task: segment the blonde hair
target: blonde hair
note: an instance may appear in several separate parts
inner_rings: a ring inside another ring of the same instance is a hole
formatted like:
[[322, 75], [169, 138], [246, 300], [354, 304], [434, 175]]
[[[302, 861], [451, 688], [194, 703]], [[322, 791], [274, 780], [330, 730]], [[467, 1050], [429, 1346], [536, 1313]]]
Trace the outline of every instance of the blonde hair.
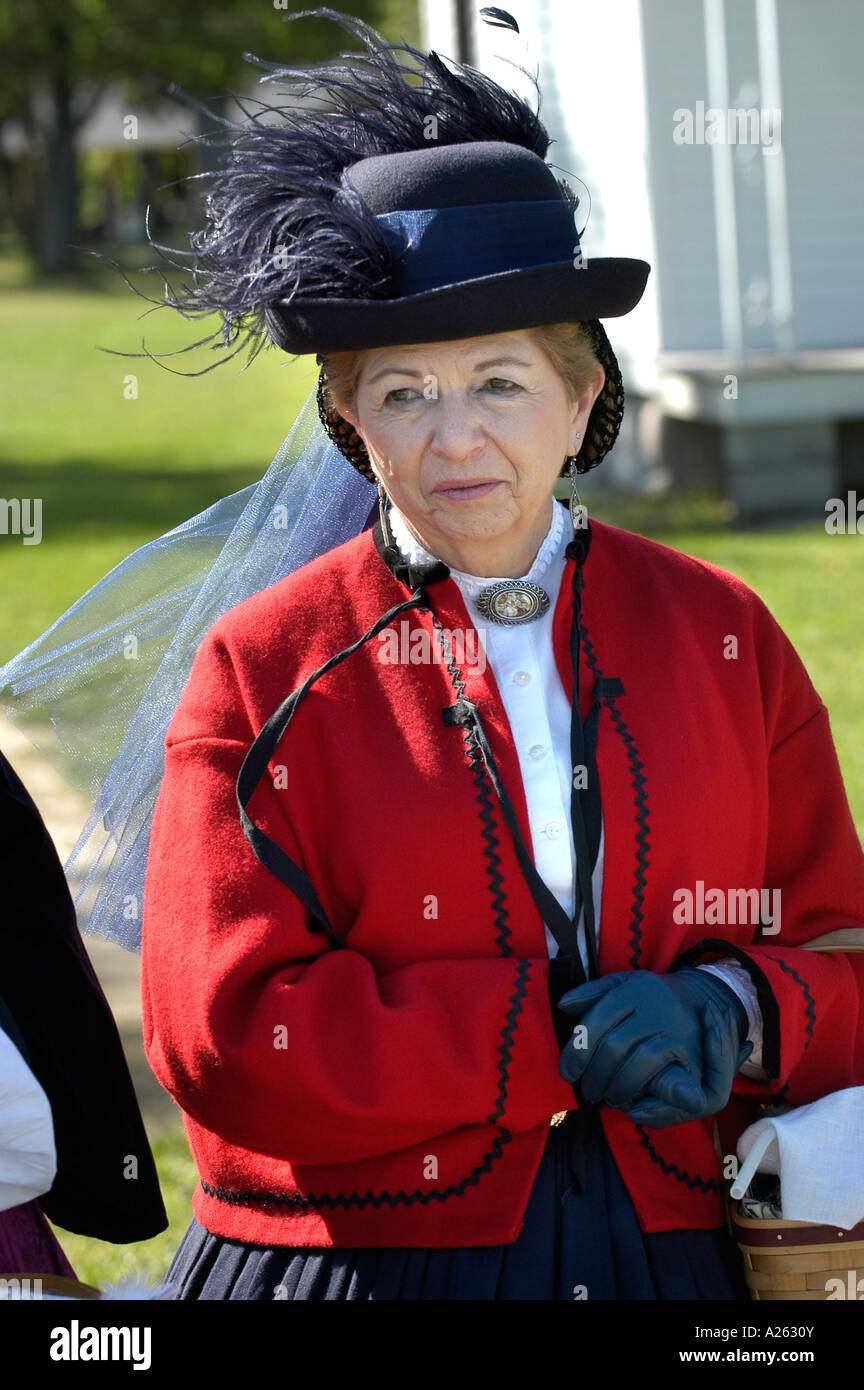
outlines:
[[[584, 325], [580, 322], [563, 322], [525, 330], [545, 353], [564, 382], [572, 401], [581, 396], [591, 383], [598, 361]], [[322, 363], [326, 379], [324, 391], [326, 405], [334, 407], [341, 415], [343, 406], [353, 410], [360, 371], [366, 349], [322, 354]]]

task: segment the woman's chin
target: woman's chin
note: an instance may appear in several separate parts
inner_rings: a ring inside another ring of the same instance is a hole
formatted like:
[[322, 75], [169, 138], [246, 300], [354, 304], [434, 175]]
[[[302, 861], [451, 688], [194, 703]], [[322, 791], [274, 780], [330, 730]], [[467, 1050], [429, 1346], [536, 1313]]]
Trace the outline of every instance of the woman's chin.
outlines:
[[440, 534], [454, 539], [461, 538], [491, 539], [504, 537], [517, 523], [520, 515], [511, 502], [502, 506], [500, 502], [493, 502], [491, 497], [487, 500], [481, 498], [471, 502], [439, 503], [431, 509], [429, 519]]

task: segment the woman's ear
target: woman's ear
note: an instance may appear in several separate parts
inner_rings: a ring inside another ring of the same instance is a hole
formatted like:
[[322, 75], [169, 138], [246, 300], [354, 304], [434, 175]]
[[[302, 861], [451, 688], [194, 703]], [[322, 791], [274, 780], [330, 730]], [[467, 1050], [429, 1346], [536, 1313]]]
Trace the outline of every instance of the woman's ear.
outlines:
[[594, 404], [605, 384], [606, 378], [605, 370], [601, 363], [597, 362], [591, 381], [587, 387], [573, 403], [571, 413], [571, 431], [580, 431], [580, 438], [576, 440], [575, 433], [571, 438], [571, 453], [575, 455], [578, 451], [584, 438], [587, 422]]
[[357, 430], [358, 424], [358, 417], [351, 406], [339, 404], [336, 408], [341, 416]]

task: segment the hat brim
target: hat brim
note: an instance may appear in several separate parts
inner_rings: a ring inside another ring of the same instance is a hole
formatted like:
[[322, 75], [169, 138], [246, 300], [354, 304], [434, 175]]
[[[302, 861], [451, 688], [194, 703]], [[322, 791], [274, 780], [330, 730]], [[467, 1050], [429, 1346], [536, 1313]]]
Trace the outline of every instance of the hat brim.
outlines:
[[412, 343], [443, 341], [542, 326], [552, 323], [618, 317], [631, 311], [642, 297], [651, 267], [642, 260], [622, 258], [598, 258], [576, 269], [572, 261], [506, 271], [394, 299], [324, 299], [276, 303], [265, 310], [270, 336], [281, 349], [294, 354], [338, 352]]

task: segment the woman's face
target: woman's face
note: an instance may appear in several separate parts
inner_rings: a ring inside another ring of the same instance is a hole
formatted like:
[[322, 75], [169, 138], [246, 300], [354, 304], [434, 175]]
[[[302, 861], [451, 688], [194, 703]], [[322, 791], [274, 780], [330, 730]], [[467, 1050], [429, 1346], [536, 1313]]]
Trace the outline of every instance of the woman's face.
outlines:
[[362, 356], [353, 408], [341, 411], [363, 438], [375, 473], [419, 540], [450, 567], [482, 575], [523, 575], [528, 571], [551, 522], [551, 492], [566, 457], [578, 451], [592, 405], [604, 383], [603, 367], [598, 364], [594, 382], [578, 401], [573, 401], [552, 362], [528, 332], [521, 330], [452, 341], [372, 349]]

